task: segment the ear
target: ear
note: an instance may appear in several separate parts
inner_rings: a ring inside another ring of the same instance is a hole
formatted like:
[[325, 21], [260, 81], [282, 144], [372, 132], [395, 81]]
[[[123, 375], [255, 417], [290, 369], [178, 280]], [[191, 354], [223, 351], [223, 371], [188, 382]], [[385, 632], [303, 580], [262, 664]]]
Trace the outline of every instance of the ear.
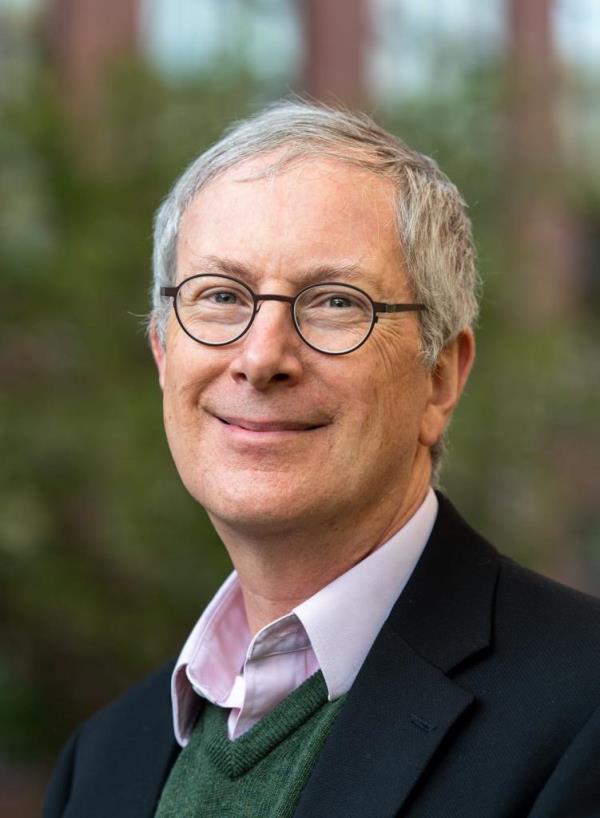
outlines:
[[164, 384], [166, 364], [166, 349], [159, 337], [155, 322], [153, 321], [150, 327], [149, 338], [153, 357], [157, 367], [159, 378], [159, 382], [161, 389], [164, 389]]
[[475, 359], [475, 345], [474, 334], [470, 328], [465, 328], [442, 350], [435, 368], [431, 374], [429, 400], [422, 419], [419, 440], [424, 446], [431, 447], [440, 440], [462, 393]]

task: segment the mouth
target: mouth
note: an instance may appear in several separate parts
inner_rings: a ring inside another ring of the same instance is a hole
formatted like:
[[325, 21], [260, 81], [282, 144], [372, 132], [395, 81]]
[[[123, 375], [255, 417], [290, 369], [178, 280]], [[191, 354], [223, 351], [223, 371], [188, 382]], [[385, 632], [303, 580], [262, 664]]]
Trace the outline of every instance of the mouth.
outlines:
[[284, 419], [253, 420], [235, 417], [214, 415], [222, 424], [250, 432], [259, 433], [288, 432], [302, 432], [313, 431], [327, 425], [324, 423], [315, 423]]

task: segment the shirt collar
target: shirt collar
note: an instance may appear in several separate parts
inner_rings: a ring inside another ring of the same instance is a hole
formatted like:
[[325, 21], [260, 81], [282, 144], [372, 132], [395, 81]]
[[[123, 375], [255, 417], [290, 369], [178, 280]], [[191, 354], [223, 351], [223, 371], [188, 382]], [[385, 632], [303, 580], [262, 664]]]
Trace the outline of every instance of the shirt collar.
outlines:
[[411, 575], [427, 543], [437, 515], [438, 502], [434, 492], [430, 489], [423, 503], [409, 521], [379, 548], [293, 610], [304, 626], [327, 684], [330, 701], [349, 691], [375, 639]]
[[[299, 605], [289, 614], [266, 626], [252, 640], [247, 623], [240, 584], [235, 570], [224, 582], [196, 624], [179, 655], [172, 678], [172, 696], [174, 728], [177, 741], [184, 747], [197, 715], [197, 692], [217, 705], [225, 702], [250, 650], [258, 648], [268, 632], [270, 639], [280, 630], [283, 639], [292, 637], [296, 644], [307, 635], [325, 680], [330, 701], [337, 698], [349, 690], [375, 639], [423, 552], [436, 518], [439, 503], [431, 488], [424, 501], [412, 518], [385, 543], [357, 564]], [[188, 675], [188, 666], [192, 668], [195, 682], [193, 687]]]
[[[191, 632], [178, 658], [172, 678], [171, 690], [175, 737], [183, 747], [187, 742], [187, 737], [193, 727], [197, 713], [196, 692], [217, 704], [225, 700], [243, 663], [246, 651], [251, 639], [244, 608], [241, 588], [235, 570], [221, 586]], [[187, 675], [188, 666], [195, 667], [195, 675], [203, 683], [194, 689]]]

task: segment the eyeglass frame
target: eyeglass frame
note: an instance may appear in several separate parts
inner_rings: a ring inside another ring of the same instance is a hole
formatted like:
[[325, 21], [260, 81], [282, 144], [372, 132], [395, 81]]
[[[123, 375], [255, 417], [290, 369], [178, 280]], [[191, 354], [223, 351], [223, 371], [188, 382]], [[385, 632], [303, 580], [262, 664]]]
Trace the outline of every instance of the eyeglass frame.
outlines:
[[[178, 323], [186, 335], [196, 342], [211, 347], [219, 347], [226, 346], [237, 341], [247, 333], [251, 327], [263, 301], [272, 301], [290, 304], [292, 321], [298, 335], [307, 346], [316, 351], [328, 355], [344, 355], [356, 351], [368, 340], [379, 318], [379, 314], [386, 314], [406, 312], [420, 312], [427, 311], [428, 307], [422, 303], [398, 303], [376, 302], [362, 289], [353, 285], [342, 282], [333, 282], [327, 281], [314, 283], [302, 288], [295, 296], [288, 296], [277, 294], [257, 294], [244, 282], [232, 276], [219, 273], [212, 274], [202, 273], [186, 277], [177, 286], [160, 287], [160, 296], [173, 298], [173, 305]], [[329, 351], [318, 348], [306, 340], [298, 325], [295, 309], [297, 301], [306, 291], [323, 286], [340, 286], [356, 291], [366, 298], [371, 303], [371, 325], [365, 337], [355, 346], [349, 349], [337, 352]], [[215, 277], [231, 281], [245, 288], [252, 295], [253, 305], [253, 310], [249, 321], [243, 332], [228, 341], [218, 342], [203, 341], [195, 337], [185, 326], [179, 314], [177, 306], [177, 297], [180, 289], [191, 279]]]

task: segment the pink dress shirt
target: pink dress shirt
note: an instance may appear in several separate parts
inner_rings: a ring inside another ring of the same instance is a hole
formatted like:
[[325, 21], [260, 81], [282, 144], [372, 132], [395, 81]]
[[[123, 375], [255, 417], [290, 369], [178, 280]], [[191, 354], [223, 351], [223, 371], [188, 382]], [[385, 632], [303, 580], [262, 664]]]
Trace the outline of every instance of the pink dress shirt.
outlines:
[[420, 558], [435, 522], [439, 502], [431, 488], [423, 503], [410, 520], [383, 545], [287, 614], [264, 627], [252, 638], [248, 628], [240, 585], [235, 571], [228, 577], [202, 615], [185, 644], [176, 664], [172, 679], [172, 700], [175, 736], [181, 746], [186, 746], [198, 712], [197, 695], [230, 710], [228, 729], [230, 740], [241, 736], [320, 667], [327, 686], [329, 700], [335, 700], [350, 689], [377, 635]]

